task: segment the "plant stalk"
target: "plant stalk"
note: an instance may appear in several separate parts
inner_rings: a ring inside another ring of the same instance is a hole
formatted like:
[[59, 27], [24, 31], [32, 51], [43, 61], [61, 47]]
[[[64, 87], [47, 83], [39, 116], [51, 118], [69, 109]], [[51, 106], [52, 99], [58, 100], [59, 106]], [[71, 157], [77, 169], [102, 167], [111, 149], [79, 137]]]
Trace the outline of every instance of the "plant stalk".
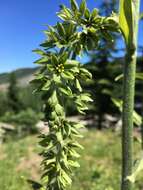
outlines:
[[120, 189], [125, 190], [131, 190], [131, 185], [130, 181], [127, 180], [127, 176], [131, 175], [132, 174], [133, 158], [133, 113], [134, 105], [135, 83], [136, 63], [136, 56], [135, 49], [132, 53], [129, 51], [127, 52], [125, 61], [124, 72], [124, 77], [123, 96], [123, 118], [122, 137], [122, 188]]
[[139, 6], [140, 0], [136, 0], [135, 2], [136, 6], [137, 9], [133, 11], [132, 16], [134, 21], [129, 38], [130, 40], [129, 44], [126, 44], [126, 52], [124, 70], [123, 92], [123, 114], [122, 119], [123, 123], [122, 130], [122, 181], [121, 190], [131, 190], [132, 188], [132, 183], [126, 178], [132, 174], [133, 164], [133, 114], [134, 106], [135, 86], [135, 76], [136, 72], [137, 52], [137, 41], [139, 14]]
[[[141, 115], [142, 117], [141, 130], [141, 148], [143, 151], [143, 107], [142, 107], [142, 111]], [[142, 106], [143, 106], [143, 100], [142, 102]]]

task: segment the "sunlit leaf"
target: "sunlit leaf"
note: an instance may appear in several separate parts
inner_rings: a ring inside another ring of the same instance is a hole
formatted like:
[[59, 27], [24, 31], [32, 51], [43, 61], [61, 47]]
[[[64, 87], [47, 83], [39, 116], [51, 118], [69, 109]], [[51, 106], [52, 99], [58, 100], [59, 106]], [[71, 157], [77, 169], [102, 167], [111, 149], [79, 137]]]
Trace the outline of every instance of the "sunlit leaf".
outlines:
[[136, 160], [133, 170], [133, 171], [132, 175], [128, 176], [127, 179], [133, 183], [135, 183], [136, 179], [138, 175], [138, 173], [139, 175], [142, 170], [143, 172], [143, 154], [142, 152], [141, 157], [139, 160]]

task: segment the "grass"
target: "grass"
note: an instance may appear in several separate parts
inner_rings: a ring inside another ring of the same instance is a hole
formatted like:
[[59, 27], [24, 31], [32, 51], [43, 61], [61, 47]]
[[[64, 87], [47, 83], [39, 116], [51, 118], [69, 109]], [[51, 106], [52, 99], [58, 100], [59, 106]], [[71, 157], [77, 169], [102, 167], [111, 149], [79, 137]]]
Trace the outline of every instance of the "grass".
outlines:
[[[85, 138], [81, 139], [81, 143], [85, 148], [85, 150], [81, 152], [82, 155], [80, 159], [80, 163], [81, 167], [75, 171], [73, 178], [73, 186], [68, 190], [119, 190], [120, 188], [121, 157], [120, 135], [107, 130], [102, 132], [92, 130], [84, 133]], [[23, 139], [13, 142], [12, 141], [1, 146], [0, 149], [0, 189], [5, 190], [29, 190], [31, 189], [26, 180], [27, 179], [39, 180], [40, 176], [40, 169], [39, 167], [41, 159], [38, 155], [40, 148], [37, 144], [37, 137], [33, 136], [30, 136]], [[142, 190], [143, 186], [142, 182], [143, 178], [140, 174], [139, 178], [133, 190]], [[136, 152], [139, 148], [139, 145], [136, 144]]]

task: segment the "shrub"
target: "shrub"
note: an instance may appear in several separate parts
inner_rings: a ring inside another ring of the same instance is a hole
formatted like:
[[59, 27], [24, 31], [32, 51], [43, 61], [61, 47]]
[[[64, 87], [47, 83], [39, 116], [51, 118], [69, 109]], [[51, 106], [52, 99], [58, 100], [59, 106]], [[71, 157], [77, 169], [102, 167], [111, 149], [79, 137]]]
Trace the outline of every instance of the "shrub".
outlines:
[[3, 122], [5, 122], [15, 125], [16, 128], [15, 133], [17, 135], [21, 137], [22, 136], [24, 136], [28, 134], [33, 134], [37, 132], [37, 130], [35, 126], [38, 121], [42, 118], [42, 114], [41, 113], [37, 113], [31, 109], [27, 109], [27, 110], [22, 111], [16, 114], [15, 114], [12, 112], [7, 112], [3, 117], [2, 116], [0, 120]]
[[5, 92], [0, 92], [0, 117], [5, 114], [8, 109], [7, 99], [6, 94]]

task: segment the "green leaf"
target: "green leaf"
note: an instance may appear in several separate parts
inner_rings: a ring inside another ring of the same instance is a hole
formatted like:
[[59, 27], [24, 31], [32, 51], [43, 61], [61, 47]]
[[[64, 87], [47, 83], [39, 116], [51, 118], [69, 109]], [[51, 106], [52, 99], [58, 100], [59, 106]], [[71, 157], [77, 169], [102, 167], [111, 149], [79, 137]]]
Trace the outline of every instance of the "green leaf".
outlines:
[[62, 176], [68, 184], [71, 184], [72, 182], [71, 178], [69, 177], [67, 173], [66, 173], [63, 169], [61, 173], [62, 175]]
[[70, 156], [77, 158], [81, 157], [80, 156], [74, 149], [69, 149]]
[[47, 81], [42, 88], [43, 91], [45, 91], [49, 90], [51, 83], [50, 79], [49, 81], [48, 79]]
[[84, 15], [85, 11], [87, 7], [86, 2], [86, 0], [82, 0], [82, 2], [81, 2], [79, 10], [82, 15]]
[[80, 72], [84, 75], [90, 79], [92, 78], [92, 74], [86, 69], [84, 68], [80, 68]]
[[115, 79], [115, 81], [118, 81], [123, 78], [123, 74], [118, 75]]
[[78, 67], [79, 63], [78, 61], [74, 60], [67, 60], [67, 63], [66, 61], [65, 66], [69, 69], [73, 67]]
[[111, 98], [112, 101], [115, 105], [120, 111], [121, 113], [122, 111], [122, 102], [123, 104], [122, 100], [113, 98]]
[[42, 56], [46, 55], [46, 51], [45, 53], [44, 51], [40, 49], [36, 49], [32, 51]]
[[98, 10], [95, 8], [94, 8], [91, 14], [91, 19], [93, 20], [97, 17], [98, 13]]
[[106, 88], [105, 88], [101, 90], [101, 93], [104, 94], [111, 96], [112, 96], [112, 90], [110, 90]]
[[92, 98], [90, 98], [90, 94], [84, 93], [85, 94], [81, 94], [80, 97], [81, 100], [87, 102], [93, 102]]
[[39, 64], [47, 63], [49, 61], [49, 57], [43, 57], [41, 58], [34, 62], [34, 63]]
[[57, 13], [57, 16], [63, 20], [66, 21], [68, 21], [72, 19], [72, 11], [68, 8], [63, 5], [61, 11]]
[[73, 80], [75, 78], [73, 74], [69, 71], [63, 71], [65, 72], [61, 73], [61, 76], [65, 79]]
[[85, 126], [84, 125], [80, 123], [77, 123], [73, 125], [75, 129], [76, 128], [78, 129], [85, 128]]
[[35, 77], [36, 80], [39, 80], [44, 79], [45, 76], [42, 74], [36, 74]]
[[133, 120], [136, 125], [139, 126], [142, 124], [142, 117], [135, 111], [133, 111]]
[[46, 162], [47, 167], [48, 165], [55, 162], [55, 158], [51, 158], [53, 159], [48, 159]]
[[110, 33], [106, 31], [102, 31], [102, 34], [103, 38], [110, 42], [113, 42], [113, 37]]
[[81, 145], [77, 142], [73, 142], [69, 144], [71, 145], [69, 146], [77, 148], [84, 149], [82, 145]]
[[[143, 80], [143, 73], [136, 73], [136, 79], [138, 79]], [[118, 75], [115, 79], [115, 81], [117, 81], [123, 78], [123, 74]]]
[[132, 24], [133, 20], [132, 15], [132, 0], [120, 0], [120, 6], [119, 17], [119, 21], [120, 27], [123, 33], [126, 43], [126, 45], [128, 45], [130, 40], [129, 37], [132, 32], [133, 31], [129, 31], [132, 30], [133, 26]]
[[66, 60], [67, 62], [68, 57], [68, 53], [67, 52], [63, 52], [65, 53], [61, 54], [59, 61], [60, 63], [65, 64]]
[[143, 154], [142, 152], [141, 157], [140, 159], [136, 161], [134, 166], [132, 175], [128, 176], [127, 178], [130, 182], [135, 183], [137, 176], [143, 169]]
[[54, 42], [55, 44], [55, 40], [53, 41], [46, 41], [40, 44], [40, 46], [48, 49], [49, 48], [51, 48], [55, 46]]
[[63, 23], [59, 23], [58, 21], [57, 26], [58, 32], [60, 35], [60, 36], [64, 37], [65, 33], [65, 30], [62, 24]]
[[83, 135], [80, 133], [82, 132], [80, 132], [77, 130], [75, 130], [77, 129], [72, 127], [71, 129], [72, 133], [75, 137], [82, 138], [83, 138]]
[[69, 87], [65, 88], [67, 87], [63, 88], [65, 87], [60, 87], [59, 89], [64, 95], [71, 96], [72, 94], [72, 92], [70, 88]]
[[[142, 122], [142, 118], [134, 109], [133, 114], [133, 122], [138, 126], [140, 126]], [[122, 109], [123, 101], [118, 99], [112, 98], [111, 97], [112, 102], [117, 106], [120, 112], [122, 112]]]
[[65, 14], [61, 14], [63, 13], [61, 12], [57, 14], [58, 17], [64, 21], [67, 20], [67, 16]]
[[134, 45], [134, 46], [136, 45], [132, 43], [135, 43], [136, 35], [136, 31], [135, 26], [136, 28], [136, 22], [138, 22], [139, 16], [137, 13], [139, 11], [137, 11], [139, 7], [138, 1], [128, 0], [129, 1], [125, 0], [120, 0], [120, 4], [119, 19], [119, 24], [122, 32], [124, 36], [127, 47], [130, 47]]
[[56, 90], [54, 90], [51, 97], [49, 98], [48, 102], [50, 106], [54, 108], [58, 103], [57, 95]]
[[143, 80], [143, 73], [136, 73], [136, 78], [142, 80]]
[[71, 4], [71, 7], [73, 11], [77, 11], [78, 9], [79, 8], [77, 3], [76, 0], [70, 0]]
[[76, 79], [76, 88], [80, 91], [78, 92], [82, 92], [82, 89], [80, 83], [78, 79]]
[[52, 54], [52, 58], [51, 56], [52, 60], [52, 62], [54, 65], [58, 65], [58, 59], [56, 55]]
[[87, 20], [89, 20], [90, 16], [90, 12], [88, 8], [86, 8], [85, 13], [84, 15]]
[[59, 104], [58, 104], [55, 106], [55, 110], [58, 116], [60, 116], [64, 115], [64, 111], [62, 106]]
[[78, 168], [80, 167], [79, 163], [77, 161], [69, 160], [68, 161], [69, 165], [73, 167]]
[[78, 68], [79, 63], [77, 62], [71, 62], [67, 61], [64, 65], [65, 69], [65, 71], [69, 70], [74, 73], [79, 73], [79, 66]]
[[107, 85], [111, 85], [111, 84], [110, 80], [106, 79], [107, 78], [103, 78], [98, 80], [98, 84]]
[[53, 81], [57, 84], [61, 84], [62, 82], [61, 81], [61, 77], [59, 75], [53, 74]]
[[71, 133], [71, 125], [67, 124], [66, 123], [64, 129], [68, 137]]

